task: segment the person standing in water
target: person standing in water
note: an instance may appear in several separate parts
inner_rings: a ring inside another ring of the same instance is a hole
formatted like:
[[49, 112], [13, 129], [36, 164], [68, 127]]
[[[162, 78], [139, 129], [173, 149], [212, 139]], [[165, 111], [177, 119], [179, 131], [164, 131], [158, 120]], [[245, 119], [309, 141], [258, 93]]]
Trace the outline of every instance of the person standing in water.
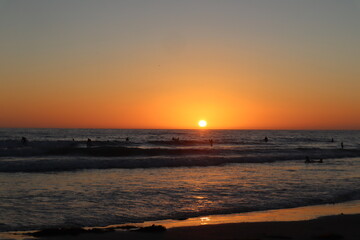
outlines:
[[23, 145], [27, 145], [28, 143], [28, 139], [26, 137], [22, 137], [21, 141]]
[[87, 147], [91, 147], [92, 146], [92, 142], [90, 138], [88, 138], [87, 143]]

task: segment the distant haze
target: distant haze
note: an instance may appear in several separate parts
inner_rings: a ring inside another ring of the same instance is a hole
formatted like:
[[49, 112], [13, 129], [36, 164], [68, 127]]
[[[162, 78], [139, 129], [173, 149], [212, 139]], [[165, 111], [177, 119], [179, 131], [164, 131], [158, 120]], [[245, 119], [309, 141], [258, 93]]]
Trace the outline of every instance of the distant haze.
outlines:
[[122, 1], [68, 0], [0, 0], [0, 127], [71, 127], [94, 128], [198, 128], [198, 120], [207, 120], [208, 128], [229, 129], [360, 129], [360, 3], [356, 0], [301, 0], [250, 0], [246, 1], [186, 0], [179, 1], [165, 0]]

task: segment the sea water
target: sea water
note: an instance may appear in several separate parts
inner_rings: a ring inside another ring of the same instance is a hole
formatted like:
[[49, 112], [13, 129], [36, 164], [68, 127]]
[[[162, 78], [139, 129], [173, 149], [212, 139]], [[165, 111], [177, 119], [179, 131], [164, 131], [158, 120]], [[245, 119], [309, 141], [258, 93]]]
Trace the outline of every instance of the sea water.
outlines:
[[[334, 203], [360, 199], [360, 131], [290, 131], [222, 130], [123, 130], [101, 129], [0, 129], [0, 231], [28, 230], [52, 227], [77, 226], [98, 226], [166, 219], [178, 219], [215, 214], [237, 213], [329, 203]], [[306, 157], [314, 162], [307, 164], [303, 163]], [[317, 163], [321, 157], [324, 163]]]

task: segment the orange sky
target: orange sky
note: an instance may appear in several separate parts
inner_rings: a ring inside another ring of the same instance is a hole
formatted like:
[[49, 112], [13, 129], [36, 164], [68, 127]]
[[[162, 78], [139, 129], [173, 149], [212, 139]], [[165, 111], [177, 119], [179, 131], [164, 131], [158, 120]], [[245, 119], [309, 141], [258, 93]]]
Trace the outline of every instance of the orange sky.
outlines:
[[62, 127], [101, 128], [197, 128], [199, 119], [207, 120], [208, 128], [221, 129], [360, 129], [360, 31], [358, 27], [360, 20], [360, 9], [355, 0], [342, 3], [334, 1], [291, 3], [276, 1], [269, 3], [244, 3], [207, 1], [205, 5], [188, 1], [181, 3], [169, 3], [157, 1], [151, 3], [75, 2], [67, 1], [60, 3], [37, 1], [30, 3], [14, 0], [0, 5], [0, 30], [3, 37], [0, 49], [0, 127]]

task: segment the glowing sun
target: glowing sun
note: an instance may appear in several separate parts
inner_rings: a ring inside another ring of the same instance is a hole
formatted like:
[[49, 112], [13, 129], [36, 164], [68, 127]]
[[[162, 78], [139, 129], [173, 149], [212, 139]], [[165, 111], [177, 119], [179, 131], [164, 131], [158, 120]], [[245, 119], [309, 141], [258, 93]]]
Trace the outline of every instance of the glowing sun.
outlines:
[[198, 123], [199, 126], [202, 127], [206, 127], [207, 126], [207, 122], [204, 120], [200, 120]]

